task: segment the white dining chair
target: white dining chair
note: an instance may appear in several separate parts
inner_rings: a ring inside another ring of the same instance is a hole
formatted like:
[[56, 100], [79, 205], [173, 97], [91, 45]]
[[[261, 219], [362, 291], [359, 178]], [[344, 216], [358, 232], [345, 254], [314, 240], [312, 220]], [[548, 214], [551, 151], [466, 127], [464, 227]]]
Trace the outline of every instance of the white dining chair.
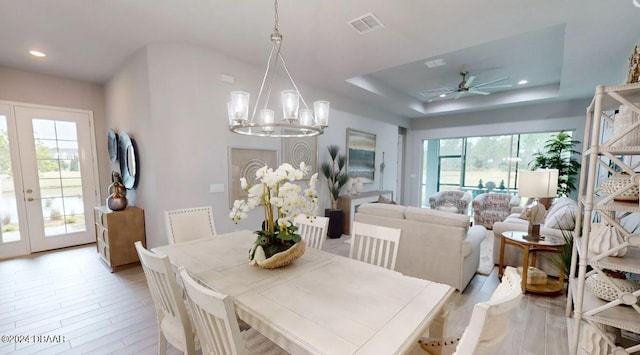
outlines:
[[199, 347], [199, 342], [195, 335], [182, 297], [182, 293], [178, 285], [168, 257], [163, 257], [146, 250], [138, 240], [135, 246], [141, 262], [155, 307], [157, 316], [159, 339], [158, 354], [166, 354], [167, 342], [186, 354], [194, 354]]
[[419, 341], [421, 348], [431, 355], [447, 355], [451, 354], [464, 355], [473, 355], [496, 354], [496, 350], [509, 331], [509, 323], [510, 311], [517, 306], [522, 296], [521, 285], [521, 278], [516, 269], [508, 266], [503, 275], [502, 280], [488, 301], [479, 303], [474, 306], [469, 324], [460, 338], [434, 339], [424, 339]]
[[288, 353], [252, 328], [240, 333], [232, 299], [228, 296], [202, 285], [193, 279], [185, 267], [181, 267], [179, 272], [186, 294], [187, 301], [198, 336], [201, 340], [202, 354], [222, 354], [226, 355], [247, 354], [275, 355], [286, 354]]
[[386, 227], [358, 222], [354, 222], [353, 227], [349, 257], [361, 261], [393, 270], [395, 267], [400, 239], [401, 233], [400, 229]]
[[204, 207], [199, 207], [173, 210], [165, 212], [166, 220], [166, 226], [169, 244], [216, 236], [215, 224], [213, 217], [212, 208], [208, 206]]
[[294, 220], [294, 225], [298, 227], [298, 232], [307, 246], [321, 250], [323, 249], [327, 234], [327, 229], [329, 221], [329, 217], [322, 217], [318, 216], [314, 217], [308, 217], [304, 214], [299, 214]]

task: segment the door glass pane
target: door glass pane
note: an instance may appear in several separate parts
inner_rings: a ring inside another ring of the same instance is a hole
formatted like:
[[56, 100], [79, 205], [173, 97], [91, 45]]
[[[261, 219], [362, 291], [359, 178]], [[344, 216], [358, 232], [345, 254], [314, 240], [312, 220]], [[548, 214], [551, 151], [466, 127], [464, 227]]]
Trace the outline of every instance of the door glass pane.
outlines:
[[15, 194], [15, 188], [11, 161], [7, 123], [7, 117], [0, 114], [0, 224], [1, 228], [0, 233], [0, 243], [12, 242], [21, 240], [21, 236], [19, 228], [16, 197]]
[[47, 237], [87, 230], [84, 219], [84, 209], [81, 178], [80, 173], [76, 122], [72, 122], [40, 119], [33, 119], [34, 137], [42, 206], [42, 210], [45, 227], [45, 233]]
[[[462, 159], [459, 157], [452, 158], [440, 157], [440, 165], [439, 169], [440, 173], [439, 178], [439, 191], [448, 190], [454, 190], [459, 188], [460, 184], [460, 180], [462, 172]], [[451, 187], [449, 188], [443, 185], [448, 185]]]
[[421, 197], [420, 199], [422, 208], [423, 206], [424, 208], [428, 200], [427, 195], [427, 184], [428, 152], [428, 140], [423, 141], [422, 161], [421, 184]]
[[41, 139], [54, 140], [56, 139], [55, 125], [55, 121], [50, 120], [38, 119], [34, 119], [33, 124], [34, 138], [37, 140]]

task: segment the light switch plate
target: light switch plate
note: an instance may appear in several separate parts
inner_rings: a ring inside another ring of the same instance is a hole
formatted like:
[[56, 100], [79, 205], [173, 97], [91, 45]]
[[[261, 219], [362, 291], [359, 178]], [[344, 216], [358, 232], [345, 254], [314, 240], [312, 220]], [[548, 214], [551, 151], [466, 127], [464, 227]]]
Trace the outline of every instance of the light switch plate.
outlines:
[[210, 184], [210, 193], [221, 193], [225, 191], [225, 189], [224, 184]]

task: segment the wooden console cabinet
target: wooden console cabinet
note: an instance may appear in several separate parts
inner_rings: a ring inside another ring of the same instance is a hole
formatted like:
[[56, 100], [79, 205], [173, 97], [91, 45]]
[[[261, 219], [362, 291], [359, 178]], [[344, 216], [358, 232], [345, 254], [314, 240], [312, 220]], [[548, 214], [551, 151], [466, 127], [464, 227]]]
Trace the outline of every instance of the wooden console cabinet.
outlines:
[[339, 196], [337, 203], [338, 203], [337, 208], [342, 210], [344, 213], [344, 221], [343, 234], [349, 235], [350, 233], [352, 223], [358, 206], [364, 203], [378, 202], [379, 196], [382, 196], [392, 201], [393, 196], [393, 192], [385, 190], [386, 191], [369, 191], [358, 194], [343, 195]]
[[137, 241], [141, 241], [146, 247], [145, 238], [144, 210], [136, 207], [128, 207], [124, 210], [120, 211], [112, 211], [105, 206], [94, 207], [97, 252], [105, 265], [114, 273], [120, 267], [139, 262], [139, 259], [134, 244]]

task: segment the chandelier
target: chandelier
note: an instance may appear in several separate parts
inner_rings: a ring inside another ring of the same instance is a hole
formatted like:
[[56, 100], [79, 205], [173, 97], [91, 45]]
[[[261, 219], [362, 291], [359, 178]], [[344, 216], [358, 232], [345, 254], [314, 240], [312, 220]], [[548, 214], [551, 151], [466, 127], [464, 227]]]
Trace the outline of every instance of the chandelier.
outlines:
[[[328, 127], [328, 120], [330, 103], [326, 101], [314, 101], [312, 110], [308, 107], [289, 71], [280, 51], [283, 38], [278, 29], [278, 1], [275, 0], [274, 7], [275, 11], [274, 22], [274, 28], [271, 38], [272, 45], [260, 89], [250, 117], [249, 110], [250, 93], [242, 91], [232, 91], [227, 106], [230, 131], [240, 134], [246, 135], [270, 137], [301, 137], [318, 135], [323, 133], [324, 128]], [[267, 107], [271, 94], [273, 83], [280, 63], [293, 87], [293, 90], [285, 90], [281, 92], [282, 118], [275, 120], [275, 111]]]

